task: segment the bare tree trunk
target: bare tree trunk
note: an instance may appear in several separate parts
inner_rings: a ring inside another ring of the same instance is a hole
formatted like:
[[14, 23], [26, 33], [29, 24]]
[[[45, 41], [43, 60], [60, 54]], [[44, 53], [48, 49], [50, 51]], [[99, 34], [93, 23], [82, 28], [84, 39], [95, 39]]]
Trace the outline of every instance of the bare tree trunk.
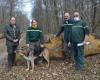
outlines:
[[96, 28], [96, 24], [95, 26], [96, 21], [96, 17], [97, 7], [96, 8], [97, 5], [95, 0], [91, 0], [92, 2], [92, 10], [91, 10], [93, 14], [91, 16], [92, 19], [91, 20], [92, 32], [94, 32]]

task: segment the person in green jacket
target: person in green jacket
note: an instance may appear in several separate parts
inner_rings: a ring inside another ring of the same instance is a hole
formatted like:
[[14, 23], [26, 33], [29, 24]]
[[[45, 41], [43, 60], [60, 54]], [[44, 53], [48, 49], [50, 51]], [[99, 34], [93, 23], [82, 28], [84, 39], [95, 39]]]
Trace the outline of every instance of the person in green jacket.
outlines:
[[38, 54], [37, 54], [33, 51], [36, 51], [34, 50], [39, 51], [40, 47], [43, 47], [43, 37], [42, 30], [38, 27], [37, 22], [35, 19], [33, 19], [31, 25], [31, 27], [28, 27], [26, 34], [26, 43], [27, 45], [30, 49], [30, 54], [32, 55], [36, 55], [36, 56], [40, 53], [38, 52], [37, 51]]
[[61, 27], [59, 32], [57, 33], [56, 37], [60, 36], [61, 33], [64, 32], [64, 59], [71, 59], [72, 58], [72, 54], [73, 53], [69, 52], [69, 50], [71, 47], [71, 31], [72, 25], [72, 21], [70, 17], [70, 14], [66, 12], [64, 15], [64, 21]]
[[82, 71], [84, 68], [84, 45], [87, 44], [88, 40], [89, 30], [87, 25], [86, 22], [81, 19], [79, 12], [75, 12], [74, 15], [73, 23], [72, 30], [72, 44], [74, 53], [75, 65], [76, 70]]

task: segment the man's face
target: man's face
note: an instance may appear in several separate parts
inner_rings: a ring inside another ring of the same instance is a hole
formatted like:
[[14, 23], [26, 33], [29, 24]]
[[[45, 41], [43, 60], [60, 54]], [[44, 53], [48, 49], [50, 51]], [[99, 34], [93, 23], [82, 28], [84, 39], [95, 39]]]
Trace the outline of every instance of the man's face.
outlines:
[[80, 19], [80, 14], [77, 12], [75, 12], [74, 15], [74, 19], [75, 21], [79, 21]]
[[10, 21], [11, 24], [14, 25], [16, 24], [16, 20], [13, 16]]
[[74, 15], [74, 17], [80, 17], [79, 13], [77, 12], [75, 12]]
[[65, 13], [64, 16], [65, 19], [69, 19], [70, 17], [69, 13]]

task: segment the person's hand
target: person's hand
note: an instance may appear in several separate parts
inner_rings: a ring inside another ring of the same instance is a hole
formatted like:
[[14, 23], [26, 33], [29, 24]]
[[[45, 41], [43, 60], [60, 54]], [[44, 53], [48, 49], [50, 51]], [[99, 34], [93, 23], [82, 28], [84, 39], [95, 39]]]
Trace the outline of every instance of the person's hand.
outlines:
[[27, 44], [27, 47], [29, 47], [29, 44]]
[[13, 40], [13, 42], [18, 42], [18, 39], [14, 39], [16, 40]]
[[57, 37], [55, 34], [54, 37]]
[[71, 42], [68, 42], [68, 47], [71, 47]]
[[21, 56], [24, 56], [24, 54], [20, 53]]
[[43, 43], [42, 45], [41, 43], [40, 47], [44, 47]]
[[90, 44], [90, 42], [86, 42], [83, 44], [88, 45]]
[[83, 40], [84, 45], [88, 45], [90, 42], [89, 41], [89, 37], [90, 36], [86, 35], [84, 41]]

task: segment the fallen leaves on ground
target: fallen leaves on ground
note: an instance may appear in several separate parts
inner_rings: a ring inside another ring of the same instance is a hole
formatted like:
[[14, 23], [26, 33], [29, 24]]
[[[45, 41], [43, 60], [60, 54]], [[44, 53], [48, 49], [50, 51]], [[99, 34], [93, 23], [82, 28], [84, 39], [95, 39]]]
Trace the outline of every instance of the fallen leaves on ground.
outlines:
[[4, 66], [5, 65], [0, 65], [0, 80], [100, 80], [100, 55], [95, 55], [97, 56], [91, 56], [86, 58], [85, 61], [85, 71], [84, 69], [83, 73], [77, 73], [77, 71], [75, 71], [74, 66], [72, 62], [66, 62], [66, 60], [51, 60], [50, 67], [48, 68], [46, 67], [46, 63], [35, 65], [35, 69], [33, 73], [29, 71], [30, 72], [27, 72], [25, 71], [26, 67], [26, 65], [14, 66], [10, 72], [6, 72]]

